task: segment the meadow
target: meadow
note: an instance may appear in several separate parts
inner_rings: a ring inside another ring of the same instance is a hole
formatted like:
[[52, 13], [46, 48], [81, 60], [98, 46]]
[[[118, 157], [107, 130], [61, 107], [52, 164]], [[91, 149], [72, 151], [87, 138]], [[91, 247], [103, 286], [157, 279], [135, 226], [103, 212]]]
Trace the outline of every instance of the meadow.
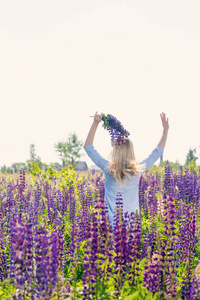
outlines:
[[0, 175], [0, 299], [103, 299], [107, 300], [120, 299], [128, 300], [137, 299], [184, 299], [195, 300], [200, 299], [200, 204], [199, 196], [200, 188], [200, 175], [198, 170], [180, 169], [175, 173], [166, 162], [162, 170], [157, 167], [141, 176], [139, 191], [140, 210], [129, 214], [123, 211], [123, 199], [119, 193], [116, 198], [115, 227], [111, 228], [107, 214], [107, 209], [104, 199], [104, 178], [102, 173], [90, 172], [78, 175], [73, 169], [64, 169], [58, 172], [51, 169], [45, 172], [40, 172], [36, 175], [26, 174], [22, 168], [19, 175]]

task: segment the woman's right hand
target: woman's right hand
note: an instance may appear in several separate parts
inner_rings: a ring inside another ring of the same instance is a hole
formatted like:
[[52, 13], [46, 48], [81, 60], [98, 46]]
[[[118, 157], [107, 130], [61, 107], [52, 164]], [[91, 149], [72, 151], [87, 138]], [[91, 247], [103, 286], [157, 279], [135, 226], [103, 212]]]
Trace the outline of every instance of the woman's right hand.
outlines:
[[98, 112], [96, 112], [94, 118], [94, 120], [92, 124], [89, 132], [84, 145], [84, 147], [85, 149], [88, 145], [93, 144], [94, 139], [97, 128], [99, 123], [101, 122], [103, 114], [98, 114]]
[[168, 117], [167, 119], [165, 113], [161, 113], [160, 115], [162, 123], [163, 129], [163, 133], [160, 141], [158, 145], [164, 150], [167, 138], [169, 126]]
[[94, 118], [94, 122], [99, 124], [100, 123], [102, 119], [103, 113], [99, 114], [97, 113], [99, 112], [96, 112]]

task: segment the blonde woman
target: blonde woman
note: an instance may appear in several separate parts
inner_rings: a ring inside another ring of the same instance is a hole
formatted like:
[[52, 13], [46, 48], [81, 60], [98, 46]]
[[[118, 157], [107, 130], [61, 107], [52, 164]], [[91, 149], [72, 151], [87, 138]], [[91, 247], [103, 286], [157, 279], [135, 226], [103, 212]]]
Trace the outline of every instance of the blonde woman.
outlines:
[[98, 126], [102, 119], [103, 114], [99, 114], [96, 112], [93, 122], [84, 145], [84, 149], [93, 162], [104, 172], [105, 180], [105, 198], [108, 208], [108, 213], [111, 224], [113, 227], [113, 220], [117, 194], [120, 193], [123, 199], [123, 211], [131, 213], [138, 209], [139, 211], [139, 183], [142, 173], [148, 170], [158, 159], [163, 153], [167, 138], [169, 126], [165, 113], [160, 114], [161, 118], [163, 130], [161, 138], [158, 144], [146, 160], [139, 164], [136, 162], [132, 143], [130, 139], [126, 137], [123, 144], [119, 146], [113, 146], [112, 154], [110, 161], [103, 158], [96, 150], [93, 145], [95, 134]]

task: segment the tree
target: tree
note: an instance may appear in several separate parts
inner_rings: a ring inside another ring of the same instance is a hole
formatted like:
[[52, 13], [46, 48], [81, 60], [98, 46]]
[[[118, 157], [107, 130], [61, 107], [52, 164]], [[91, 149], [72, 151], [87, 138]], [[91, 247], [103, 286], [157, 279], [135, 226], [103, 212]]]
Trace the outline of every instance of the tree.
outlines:
[[74, 133], [70, 133], [68, 139], [65, 141], [61, 142], [61, 141], [56, 144], [55, 145], [56, 152], [57, 152], [62, 162], [63, 167], [71, 165], [74, 167], [76, 166], [81, 156], [80, 151], [81, 150], [83, 145], [82, 141], [79, 141], [77, 135]]
[[198, 158], [199, 157], [195, 156], [196, 152], [196, 148], [192, 149], [189, 149], [189, 151], [186, 157], [186, 161], [185, 165], [187, 166], [190, 165], [191, 161], [192, 162], [196, 163], [196, 161]]
[[43, 164], [40, 157], [36, 155], [35, 146], [36, 145], [32, 144], [30, 146], [30, 160], [27, 161], [29, 172], [33, 167], [34, 165], [34, 169], [36, 168], [37, 170], [38, 168], [41, 169], [43, 168]]
[[35, 145], [33, 144], [31, 144], [30, 147], [30, 159], [31, 161], [35, 161], [36, 159]]
[[11, 173], [12, 175], [13, 171], [12, 167], [6, 167], [6, 165], [3, 165], [1, 168], [1, 172], [4, 173]]
[[14, 173], [19, 173], [21, 168], [24, 168], [22, 169], [27, 170], [27, 166], [26, 163], [13, 163], [11, 166], [12, 170], [13, 168]]

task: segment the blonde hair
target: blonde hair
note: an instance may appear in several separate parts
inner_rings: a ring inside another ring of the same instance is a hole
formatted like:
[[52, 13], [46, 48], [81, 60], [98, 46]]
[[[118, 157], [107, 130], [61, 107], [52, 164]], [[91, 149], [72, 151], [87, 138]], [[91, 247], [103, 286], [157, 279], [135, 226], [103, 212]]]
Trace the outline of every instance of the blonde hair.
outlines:
[[125, 142], [119, 146], [113, 146], [113, 150], [111, 156], [110, 164], [109, 166], [113, 176], [116, 180], [122, 183], [123, 183], [125, 179], [129, 178], [134, 175], [138, 177], [139, 175], [140, 166], [139, 165], [136, 161], [134, 153], [133, 145], [130, 139], [126, 138]]

